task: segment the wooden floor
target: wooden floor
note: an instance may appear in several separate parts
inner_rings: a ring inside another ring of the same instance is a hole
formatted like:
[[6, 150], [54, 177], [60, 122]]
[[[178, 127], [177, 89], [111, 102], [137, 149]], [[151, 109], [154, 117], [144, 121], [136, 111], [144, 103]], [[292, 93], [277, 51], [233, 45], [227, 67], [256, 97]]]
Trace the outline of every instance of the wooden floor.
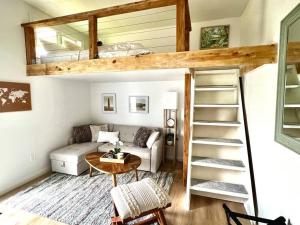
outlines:
[[[197, 196], [192, 196], [191, 209], [190, 211], [185, 211], [184, 208], [185, 189], [182, 183], [182, 177], [181, 164], [172, 167], [171, 164], [166, 164], [161, 169], [165, 171], [175, 171], [174, 182], [171, 189], [172, 206], [165, 211], [165, 215], [169, 225], [227, 225], [222, 203], [226, 202], [229, 207], [234, 211], [245, 213], [244, 207], [242, 204], [223, 201], [214, 199]], [[0, 217], [0, 224], [3, 225], [64, 225], [64, 224], [22, 211], [1, 208], [0, 204], [0, 212], [4, 213]], [[9, 197], [22, 190], [45, 177], [44, 175], [43, 177], [31, 182], [4, 196], [0, 197], [0, 202]], [[250, 223], [243, 221], [243, 225], [250, 225]]]

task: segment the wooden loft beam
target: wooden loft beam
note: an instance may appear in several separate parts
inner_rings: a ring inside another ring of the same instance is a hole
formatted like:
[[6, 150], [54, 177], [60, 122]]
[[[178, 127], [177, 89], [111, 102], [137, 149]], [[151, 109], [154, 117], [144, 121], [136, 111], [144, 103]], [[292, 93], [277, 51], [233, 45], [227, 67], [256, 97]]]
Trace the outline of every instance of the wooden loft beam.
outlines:
[[188, 50], [186, 44], [187, 46], [186, 40], [187, 36], [186, 19], [186, 0], [177, 0], [176, 9], [176, 51], [179, 52], [185, 51]]
[[97, 36], [97, 17], [93, 16], [90, 16], [88, 22], [89, 20], [89, 59], [96, 59], [98, 55]]
[[238, 68], [242, 66], [259, 65], [274, 63], [277, 61], [277, 45], [268, 45], [232, 48], [209, 50], [203, 50], [184, 52], [163, 53], [129, 57], [105, 58], [89, 60], [66, 62], [61, 62], [45, 64], [29, 65], [27, 67], [27, 75], [30, 76], [70, 74], [88, 73], [92, 72], [121, 71], [143, 70], [160, 69], [189, 68]]
[[184, 150], [183, 155], [183, 183], [185, 187], [186, 185], [187, 178], [188, 160], [189, 145], [190, 139], [190, 122], [191, 102], [191, 89], [192, 75], [190, 74], [185, 74], [185, 91], [184, 114], [184, 135], [183, 146]]
[[36, 62], [36, 56], [35, 39], [35, 32], [33, 28], [31, 27], [25, 27], [24, 30], [25, 41], [26, 55], [26, 59], [27, 65], [35, 64]]
[[41, 27], [52, 26], [70, 23], [86, 20], [88, 20], [89, 17], [94, 16], [99, 18], [104, 17], [139, 11], [150, 9], [163, 7], [177, 4], [176, 3], [176, 0], [145, 0], [143, 1], [135, 2], [117, 6], [90, 11], [86, 12], [80, 13], [64, 16], [48, 19], [37, 21], [22, 24], [23, 27]]
[[288, 64], [292, 64], [299, 63], [300, 61], [300, 42], [289, 42], [287, 46], [288, 50], [287, 48], [287, 56], [286, 60]]

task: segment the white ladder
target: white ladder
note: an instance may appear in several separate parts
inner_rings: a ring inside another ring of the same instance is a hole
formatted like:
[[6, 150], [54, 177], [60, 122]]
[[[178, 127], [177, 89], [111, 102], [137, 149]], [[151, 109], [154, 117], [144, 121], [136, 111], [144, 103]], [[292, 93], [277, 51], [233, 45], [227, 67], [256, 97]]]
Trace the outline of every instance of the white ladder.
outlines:
[[236, 202], [245, 203], [246, 209], [248, 213], [254, 215], [252, 192], [246, 141], [243, 113], [243, 107], [241, 103], [241, 99], [239, 79], [239, 70], [212, 70], [210, 71], [195, 71], [195, 79], [193, 80], [191, 101], [193, 105], [191, 109], [191, 119], [192, 123], [191, 130], [191, 137], [189, 147], [187, 186], [187, 208], [190, 209], [190, 203], [191, 195], [197, 195]]

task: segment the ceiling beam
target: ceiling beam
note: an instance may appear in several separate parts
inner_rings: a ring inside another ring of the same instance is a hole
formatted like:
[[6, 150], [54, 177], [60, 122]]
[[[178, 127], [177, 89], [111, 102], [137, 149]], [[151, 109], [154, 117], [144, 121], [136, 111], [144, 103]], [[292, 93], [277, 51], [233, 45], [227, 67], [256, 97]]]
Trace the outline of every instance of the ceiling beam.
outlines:
[[273, 44], [271, 45], [266, 45], [245, 47], [208, 50], [203, 50], [168, 53], [162, 53], [138, 56], [96, 59], [90, 60], [77, 61], [30, 65], [27, 66], [27, 75], [30, 76], [57, 75], [76, 74], [112, 71], [125, 71], [140, 70], [163, 69], [186, 68], [195, 68], [199, 69], [214, 68], [240, 68], [241, 66], [262, 65], [277, 62], [277, 45]]
[[143, 1], [135, 2], [122, 5], [114, 6], [107, 8], [99, 9], [91, 11], [64, 16], [47, 19], [22, 24], [23, 27], [34, 27], [32, 28], [41, 27], [54, 26], [59, 25], [76, 22], [86, 20], [91, 17], [96, 17], [98, 18], [122, 14], [134, 12], [150, 9], [158, 8], [173, 5], [174, 5], [178, 2], [175, 0], [145, 0]]

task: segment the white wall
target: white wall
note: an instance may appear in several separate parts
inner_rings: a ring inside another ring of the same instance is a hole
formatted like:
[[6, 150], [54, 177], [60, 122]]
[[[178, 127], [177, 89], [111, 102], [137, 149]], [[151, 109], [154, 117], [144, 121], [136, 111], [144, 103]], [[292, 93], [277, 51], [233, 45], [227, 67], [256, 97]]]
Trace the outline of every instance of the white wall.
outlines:
[[233, 18], [227, 18], [216, 20], [209, 21], [197, 22], [192, 23], [192, 31], [190, 34], [190, 49], [193, 50], [199, 50], [200, 46], [200, 36], [201, 28], [204, 27], [220, 25], [230, 25], [229, 46], [230, 47], [239, 47], [240, 45], [240, 19], [239, 17], [235, 17]]
[[300, 217], [298, 207], [300, 200], [300, 181], [299, 177], [300, 165], [300, 155], [282, 146], [274, 141], [275, 127], [276, 102], [277, 88], [277, 65], [266, 65], [245, 75], [245, 96], [247, 115], [250, 134], [252, 152], [255, 176], [259, 210], [260, 216], [271, 218], [276, 218], [281, 215], [290, 220], [292, 224], [300, 224]]
[[[171, 91], [177, 91], [179, 96], [179, 116], [178, 114], [179, 130], [178, 159], [182, 161], [183, 149], [182, 143], [183, 133], [183, 115], [184, 99], [183, 95], [184, 89], [184, 83], [183, 79], [178, 81], [165, 81], [143, 82], [130, 82], [108, 83], [97, 83], [91, 84], [91, 99], [92, 117], [94, 122], [103, 123], [109, 123], [134, 125], [163, 127], [163, 106], [162, 97], [164, 92]], [[149, 96], [149, 114], [145, 114], [129, 113], [129, 109], [128, 100], [129, 96], [133, 96], [136, 95]], [[102, 99], [101, 97], [102, 93], [116, 93], [117, 113], [113, 114], [102, 113]]]
[[280, 22], [300, 1], [298, 0], [249, 0], [249, 2], [243, 13], [241, 17], [241, 45], [254, 45], [275, 43], [279, 43], [280, 33]]
[[261, 43], [262, 41], [263, 23], [264, 9], [265, 1], [259, 0], [249, 0], [248, 4], [240, 18], [241, 20], [240, 32], [241, 34], [241, 46], [246, 46], [257, 45]]
[[[275, 119], [277, 84], [277, 79], [278, 75], [277, 70], [278, 65], [274, 64], [261, 67], [249, 73], [245, 77], [245, 89], [246, 105], [252, 150], [257, 193], [258, 197], [259, 215], [264, 217], [275, 218], [281, 215], [290, 220], [292, 224], [300, 224], [300, 219], [298, 207], [300, 200], [300, 183], [299, 179], [300, 163], [300, 156], [292, 151], [274, 141], [275, 129]], [[263, 5], [260, 0], [250, 0], [249, 4], [241, 18], [241, 32], [245, 34], [255, 34], [253, 35], [242, 35], [241, 43], [262, 44], [274, 43], [279, 41], [280, 33], [280, 22], [300, 1], [298, 0], [265, 0]], [[256, 13], [259, 7], [263, 7], [262, 18], [255, 19]], [[257, 26], [261, 27], [260, 31]]]
[[[0, 113], [0, 195], [9, 190], [45, 172], [50, 169], [50, 165], [48, 155], [51, 150], [60, 146], [66, 145], [73, 125], [90, 122], [90, 88], [88, 84], [71, 81], [56, 80], [44, 77], [26, 78], [26, 71], [25, 49], [23, 31], [20, 24], [28, 20], [29, 6], [18, 0], [1, 0], [0, 15], [4, 18], [10, 18], [0, 20], [1, 31], [0, 36], [0, 66], [1, 70], [0, 77], [0, 81], [27, 82], [31, 84], [32, 107], [32, 111], [18, 112]], [[35, 161], [30, 161], [30, 153], [35, 153], [36, 157]]]
[[277, 43], [279, 42], [280, 32], [280, 23], [283, 18], [298, 4], [300, 3], [300, 0], [265, 0], [265, 7], [264, 20], [263, 27], [264, 27], [262, 36], [264, 44], [265, 43]]

